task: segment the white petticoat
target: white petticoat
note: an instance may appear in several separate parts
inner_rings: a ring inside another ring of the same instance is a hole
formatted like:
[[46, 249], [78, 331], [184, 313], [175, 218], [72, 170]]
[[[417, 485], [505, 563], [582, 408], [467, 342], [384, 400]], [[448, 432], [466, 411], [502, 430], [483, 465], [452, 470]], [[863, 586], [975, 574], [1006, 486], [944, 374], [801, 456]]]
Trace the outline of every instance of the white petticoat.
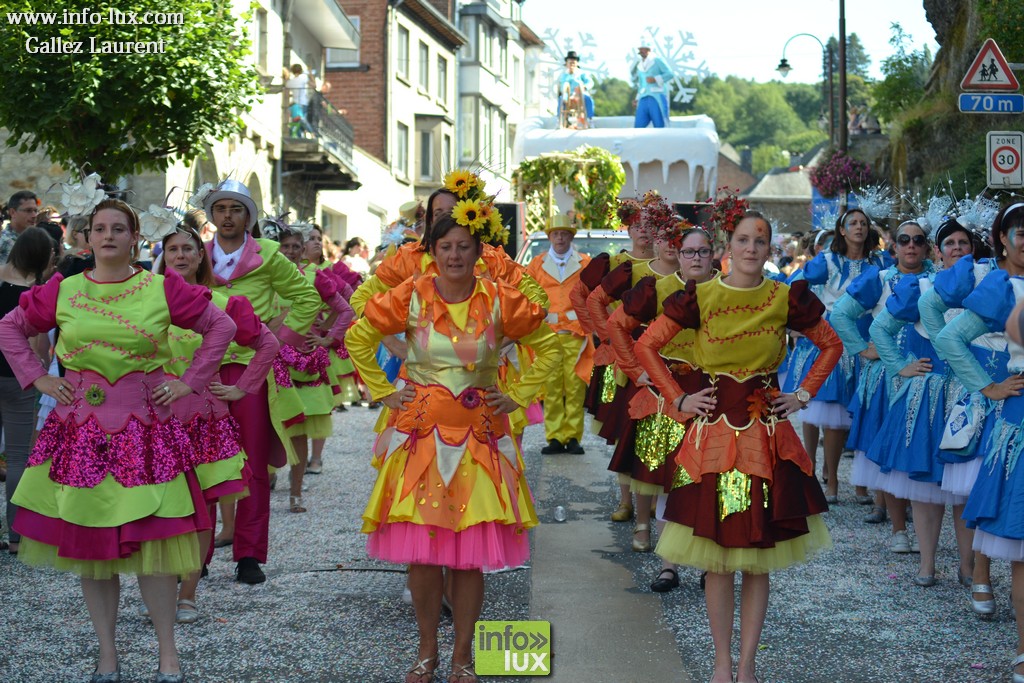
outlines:
[[1016, 539], [1010, 539], [990, 534], [977, 528], [974, 535], [973, 549], [991, 558], [1013, 562], [1019, 562], [1024, 561], [1024, 540]]
[[880, 489], [901, 499], [907, 499], [915, 502], [948, 505], [960, 505], [966, 503], [966, 495], [958, 495], [942, 489], [939, 484], [932, 482], [921, 482], [910, 479], [906, 473], [893, 470], [885, 474], [883, 479], [880, 483]]
[[851, 468], [850, 483], [855, 486], [862, 486], [871, 489], [882, 489], [882, 482], [885, 477], [877, 464], [867, 458], [864, 451], [854, 450], [854, 459]]
[[799, 419], [803, 422], [823, 428], [848, 430], [853, 423], [849, 412], [846, 407], [838, 403], [812, 400], [798, 414]]
[[959, 496], [969, 496], [979, 473], [983, 458], [978, 457], [966, 462], [958, 463], [948, 463], [944, 465], [941, 487], [944, 490]]

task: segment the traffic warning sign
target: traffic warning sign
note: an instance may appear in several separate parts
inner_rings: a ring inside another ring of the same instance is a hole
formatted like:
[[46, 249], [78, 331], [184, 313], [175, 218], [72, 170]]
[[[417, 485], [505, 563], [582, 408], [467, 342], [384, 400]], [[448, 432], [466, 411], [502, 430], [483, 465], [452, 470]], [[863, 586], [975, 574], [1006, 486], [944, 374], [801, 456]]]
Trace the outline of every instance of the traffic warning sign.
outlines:
[[983, 44], [978, 54], [962, 80], [960, 86], [962, 90], [990, 90], [1015, 91], [1021, 88], [1018, 81], [994, 39], [988, 38]]

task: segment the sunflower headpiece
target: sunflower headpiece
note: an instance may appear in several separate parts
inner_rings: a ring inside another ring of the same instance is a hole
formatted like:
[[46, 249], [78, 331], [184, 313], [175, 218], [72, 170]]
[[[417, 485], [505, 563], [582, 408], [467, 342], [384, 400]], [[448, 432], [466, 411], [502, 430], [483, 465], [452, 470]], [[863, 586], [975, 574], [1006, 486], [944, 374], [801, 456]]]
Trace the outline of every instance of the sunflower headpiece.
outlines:
[[444, 180], [444, 188], [454, 194], [458, 200], [452, 211], [452, 217], [456, 223], [468, 229], [470, 233], [480, 238], [482, 242], [506, 244], [508, 237], [508, 231], [503, 224], [500, 213], [494, 206], [495, 196], [486, 194], [484, 181], [475, 174], [467, 170], [458, 169], [449, 173]]

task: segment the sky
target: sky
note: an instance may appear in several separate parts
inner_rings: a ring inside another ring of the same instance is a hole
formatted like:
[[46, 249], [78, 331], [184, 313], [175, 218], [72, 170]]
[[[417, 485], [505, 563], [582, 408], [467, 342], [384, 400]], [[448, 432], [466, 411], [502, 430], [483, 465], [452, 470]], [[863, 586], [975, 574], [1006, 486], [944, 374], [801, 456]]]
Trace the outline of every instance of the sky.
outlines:
[[[572, 39], [572, 48], [583, 54], [591, 52], [603, 60], [612, 76], [628, 79], [628, 56], [647, 27], [659, 26], [660, 36], [671, 36], [678, 45], [680, 32], [693, 34], [693, 67], [704, 63], [708, 70], [721, 76], [734, 75], [762, 83], [781, 78], [776, 70], [787, 39], [799, 33], [810, 33], [825, 43], [830, 36], [838, 36], [839, 0], [724, 0], [698, 3], [686, 0], [647, 0], [643, 3], [620, 0], [525, 0], [522, 6], [522, 20], [543, 39], [547, 30], [557, 31], [558, 43], [564, 53], [566, 39]], [[913, 39], [914, 49], [929, 45], [933, 56], [938, 46], [920, 0], [854, 0], [845, 4], [847, 34], [856, 33], [872, 62], [869, 75], [881, 79], [880, 62], [892, 53], [890, 24], [897, 22]], [[785, 56], [793, 68], [786, 81], [811, 83], [819, 81], [823, 49], [813, 38], [801, 36], [790, 41]], [[595, 46], [581, 51], [579, 33], [592, 34]], [[626, 11], [630, 7], [642, 7], [642, 11]]]

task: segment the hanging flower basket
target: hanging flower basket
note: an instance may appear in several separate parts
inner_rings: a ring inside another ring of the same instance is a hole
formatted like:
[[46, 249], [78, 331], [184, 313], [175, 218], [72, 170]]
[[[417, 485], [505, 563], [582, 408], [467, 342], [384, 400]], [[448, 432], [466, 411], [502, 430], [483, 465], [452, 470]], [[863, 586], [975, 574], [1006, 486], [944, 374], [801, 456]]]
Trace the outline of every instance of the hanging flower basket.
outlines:
[[823, 163], [810, 170], [809, 178], [812, 185], [824, 198], [834, 198], [851, 190], [869, 184], [871, 177], [871, 171], [868, 164], [839, 151], [834, 151]]

